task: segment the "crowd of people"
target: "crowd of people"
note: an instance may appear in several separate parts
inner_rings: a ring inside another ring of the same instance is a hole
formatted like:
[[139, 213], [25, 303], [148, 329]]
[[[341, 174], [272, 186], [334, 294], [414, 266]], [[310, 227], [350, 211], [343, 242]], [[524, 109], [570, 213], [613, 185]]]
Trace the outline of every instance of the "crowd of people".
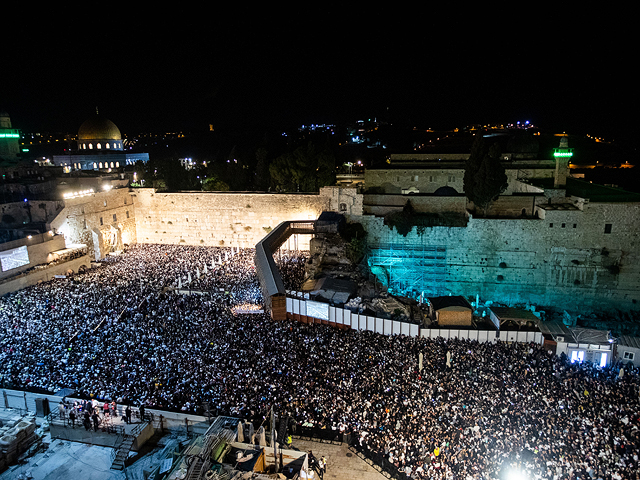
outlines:
[[[53, 391], [71, 387], [79, 397], [191, 413], [202, 413], [206, 402], [213, 413], [233, 416], [262, 424], [271, 409], [290, 417], [296, 425], [348, 435], [368, 457], [407, 478], [452, 479], [502, 479], [510, 470], [528, 472], [529, 478], [627, 480], [638, 479], [640, 440], [640, 381], [634, 367], [615, 365], [604, 369], [587, 363], [572, 363], [534, 344], [480, 343], [471, 341], [382, 335], [367, 331], [340, 330], [324, 325], [271, 321], [266, 314], [236, 314], [233, 306], [262, 303], [251, 250], [161, 245], [137, 245], [83, 274], [30, 287], [0, 299], [0, 387]], [[291, 252], [277, 258], [287, 288], [299, 290], [304, 270], [304, 255]], [[177, 283], [189, 282], [203, 295], [186, 295], [176, 292]]]

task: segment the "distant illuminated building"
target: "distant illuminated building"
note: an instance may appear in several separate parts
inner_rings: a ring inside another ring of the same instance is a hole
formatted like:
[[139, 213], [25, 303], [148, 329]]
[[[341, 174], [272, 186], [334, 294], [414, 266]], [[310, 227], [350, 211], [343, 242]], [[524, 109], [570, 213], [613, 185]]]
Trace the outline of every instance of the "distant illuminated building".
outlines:
[[569, 170], [569, 161], [573, 154], [573, 149], [568, 148], [568, 140], [566, 136], [562, 136], [559, 147], [554, 149], [554, 157], [556, 161], [556, 169], [554, 179], [554, 187], [559, 188], [566, 184], [566, 180]]
[[77, 141], [78, 147], [77, 153], [73, 153], [66, 155], [53, 155], [53, 163], [58, 166], [62, 166], [67, 172], [74, 170], [105, 170], [118, 169], [127, 165], [132, 165], [139, 161], [146, 163], [149, 159], [148, 153], [135, 153], [125, 152], [123, 148], [123, 140], [119, 129], [113, 122], [99, 115], [96, 109], [96, 115], [85, 121], [79, 128]]
[[12, 128], [12, 126], [9, 114], [3, 111], [0, 111], [0, 162], [17, 163], [20, 159], [20, 130]]
[[123, 144], [121, 134], [117, 126], [110, 120], [99, 116], [97, 111], [95, 116], [88, 119], [81, 125], [78, 134], [78, 151], [93, 150], [100, 150], [123, 151]]

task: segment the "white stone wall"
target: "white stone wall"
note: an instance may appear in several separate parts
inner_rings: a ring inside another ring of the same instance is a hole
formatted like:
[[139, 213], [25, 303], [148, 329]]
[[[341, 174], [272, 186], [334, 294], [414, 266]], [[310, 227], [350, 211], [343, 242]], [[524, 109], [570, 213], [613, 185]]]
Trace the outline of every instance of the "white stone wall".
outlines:
[[119, 250], [126, 244], [137, 244], [136, 231], [136, 215], [132, 195], [128, 188], [120, 188], [107, 191], [97, 192], [86, 196], [65, 200], [65, 207], [51, 223], [51, 227], [55, 231], [64, 235], [67, 244], [86, 244], [89, 248], [90, 255], [95, 261], [103, 258], [112, 251]]
[[[270, 231], [282, 222], [289, 220], [316, 220], [322, 212], [330, 207], [328, 198], [320, 195], [304, 194], [229, 193], [205, 192], [158, 193], [151, 189], [136, 189], [135, 194], [137, 241], [141, 243], [161, 243], [195, 245], [253, 247]], [[308, 238], [303, 237], [296, 246], [301, 249], [308, 249]]]

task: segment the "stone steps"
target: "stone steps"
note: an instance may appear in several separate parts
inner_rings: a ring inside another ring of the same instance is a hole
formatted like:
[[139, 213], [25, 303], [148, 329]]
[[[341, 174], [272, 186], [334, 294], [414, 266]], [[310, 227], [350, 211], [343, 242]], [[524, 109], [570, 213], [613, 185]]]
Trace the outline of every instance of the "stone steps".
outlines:
[[115, 457], [112, 463], [111, 469], [116, 470], [124, 470], [126, 460], [133, 444], [135, 439], [132, 435], [126, 435], [122, 442], [117, 449]]

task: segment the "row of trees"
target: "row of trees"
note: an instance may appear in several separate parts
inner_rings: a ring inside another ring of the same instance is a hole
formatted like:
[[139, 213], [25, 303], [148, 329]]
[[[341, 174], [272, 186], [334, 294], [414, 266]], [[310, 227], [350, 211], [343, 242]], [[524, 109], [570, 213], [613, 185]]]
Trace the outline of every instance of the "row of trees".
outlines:
[[167, 191], [192, 190], [219, 191], [253, 191], [302, 192], [315, 192], [324, 186], [335, 184], [336, 174], [336, 157], [328, 146], [322, 146], [309, 142], [274, 158], [269, 158], [269, 152], [264, 148], [256, 148], [253, 159], [238, 153], [235, 148], [224, 159], [208, 158], [205, 166], [202, 161], [190, 170], [185, 170], [177, 157], [154, 157], [146, 164], [140, 162], [134, 167], [137, 183]]

